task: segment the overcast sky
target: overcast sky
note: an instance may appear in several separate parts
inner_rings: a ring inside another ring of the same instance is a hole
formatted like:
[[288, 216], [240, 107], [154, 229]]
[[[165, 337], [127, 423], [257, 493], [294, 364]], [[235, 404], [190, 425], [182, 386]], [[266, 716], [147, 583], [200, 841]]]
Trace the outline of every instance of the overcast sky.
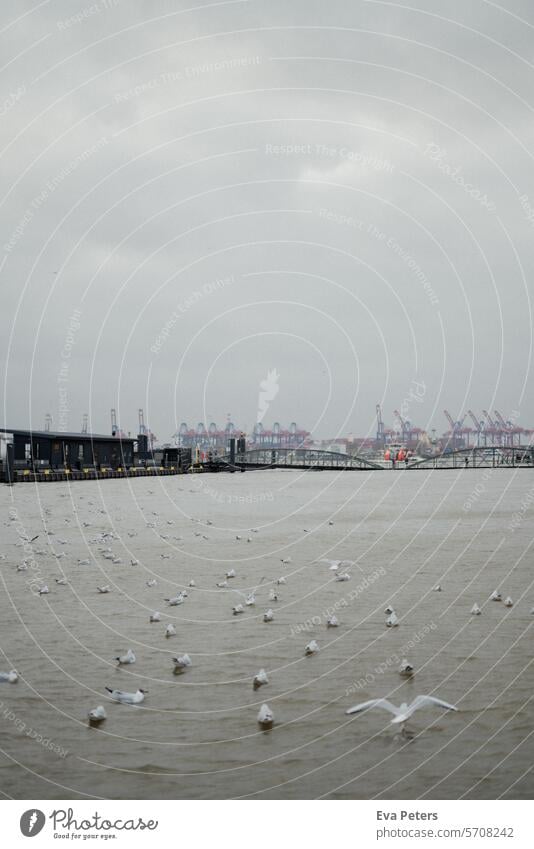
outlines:
[[270, 372], [263, 426], [294, 421], [319, 437], [375, 433], [375, 403], [382, 403], [387, 426], [396, 407], [421, 428], [446, 429], [445, 408], [455, 417], [485, 409], [534, 427], [534, 401], [530, 386], [534, 241], [534, 7], [527, 1], [414, 0], [408, 4], [359, 0], [232, 0], [212, 3], [183, 0], [4, 0], [0, 10], [1, 336], [3, 425], [43, 427], [46, 412], [61, 429], [79, 430], [85, 411], [95, 432], [108, 432], [111, 406], [124, 430], [136, 432], [139, 406], [157, 436], [166, 441], [182, 422], [233, 422], [250, 430], [258, 417], [260, 386]]

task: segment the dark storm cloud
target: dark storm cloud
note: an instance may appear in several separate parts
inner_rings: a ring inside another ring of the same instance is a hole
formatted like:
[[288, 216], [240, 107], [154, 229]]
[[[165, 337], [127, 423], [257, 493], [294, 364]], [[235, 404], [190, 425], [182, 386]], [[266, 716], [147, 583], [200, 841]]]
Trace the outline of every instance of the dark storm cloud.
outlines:
[[41, 425], [46, 410], [58, 417], [58, 372], [73, 310], [81, 314], [70, 357], [68, 393], [72, 429], [89, 409], [94, 429], [107, 430], [109, 407], [119, 407], [124, 428], [134, 430], [137, 406], [146, 406], [153, 429], [167, 439], [181, 421], [231, 417], [251, 428], [256, 414], [259, 383], [273, 367], [279, 372], [279, 392], [265, 420], [296, 421], [320, 435], [373, 431], [374, 404], [381, 399], [387, 420], [417, 379], [426, 385], [425, 397], [407, 414], [423, 427], [444, 428], [443, 407], [460, 416], [469, 407], [520, 411], [523, 425], [534, 419], [534, 406], [524, 391], [530, 368], [530, 279], [534, 201], [532, 141], [533, 31], [529, 4], [426, 2], [419, 10], [394, 3], [254, 0], [228, 3], [51, 2], [15, 4], [2, 12], [3, 68], [0, 79], [2, 211], [1, 277], [4, 420]]

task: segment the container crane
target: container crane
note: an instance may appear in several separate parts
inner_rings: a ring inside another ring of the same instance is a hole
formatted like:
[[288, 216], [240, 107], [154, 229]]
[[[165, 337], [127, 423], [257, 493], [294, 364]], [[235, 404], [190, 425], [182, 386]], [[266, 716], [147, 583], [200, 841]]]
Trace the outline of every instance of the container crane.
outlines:
[[88, 432], [88, 414], [84, 412], [82, 422], [82, 428], [81, 433], [83, 434], [87, 434]]
[[402, 417], [398, 410], [394, 410], [394, 415], [397, 419], [401, 427], [401, 436], [404, 441], [409, 441], [411, 438], [411, 423], [406, 419]]
[[47, 413], [45, 417], [45, 430], [46, 432], [50, 432], [51, 428], [52, 420], [53, 422], [52, 417], [50, 413]]
[[[495, 443], [498, 437], [500, 438], [501, 434], [501, 430], [493, 420], [487, 410], [483, 410], [483, 413], [486, 418], [486, 432], [490, 433], [492, 437], [492, 441]], [[487, 426], [489, 423], [489, 428]]]
[[483, 432], [482, 424], [476, 417], [472, 410], [468, 410], [468, 414], [473, 422], [477, 436], [477, 445], [480, 445], [481, 436]]
[[381, 408], [380, 404], [377, 404], [376, 407], [377, 429], [376, 436], [376, 440], [378, 447], [382, 447], [385, 443], [384, 423], [383, 422]]

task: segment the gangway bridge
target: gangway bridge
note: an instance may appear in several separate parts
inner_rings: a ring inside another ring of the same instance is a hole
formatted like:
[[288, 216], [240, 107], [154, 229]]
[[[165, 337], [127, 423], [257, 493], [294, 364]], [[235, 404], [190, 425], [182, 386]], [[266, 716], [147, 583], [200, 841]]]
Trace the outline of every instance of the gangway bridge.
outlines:
[[287, 469], [314, 470], [330, 470], [334, 471], [347, 470], [383, 470], [385, 466], [360, 456], [349, 455], [338, 452], [308, 448], [254, 448], [241, 453], [236, 453], [234, 458], [229, 453], [213, 459], [210, 464], [219, 466], [220, 470], [232, 468], [241, 470], [252, 469]]

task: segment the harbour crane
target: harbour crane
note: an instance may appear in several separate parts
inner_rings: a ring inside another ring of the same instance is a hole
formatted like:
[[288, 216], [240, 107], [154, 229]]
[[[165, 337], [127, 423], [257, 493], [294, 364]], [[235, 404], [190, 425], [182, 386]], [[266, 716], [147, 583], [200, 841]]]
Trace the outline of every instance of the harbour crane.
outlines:
[[84, 412], [82, 422], [82, 431], [81, 429], [82, 434], [87, 434], [88, 432], [88, 414]]
[[379, 447], [382, 447], [385, 443], [384, 423], [383, 422], [381, 408], [380, 404], [377, 404], [376, 407], [377, 428], [376, 437], [376, 441]]
[[50, 413], [47, 413], [45, 417], [45, 430], [46, 432], [50, 432], [51, 428], [52, 421], [53, 421], [52, 417]]
[[480, 446], [480, 442], [483, 431], [482, 423], [478, 420], [472, 410], [468, 410], [468, 414], [473, 422], [477, 436], [477, 445]]
[[409, 421], [403, 418], [398, 410], [394, 410], [394, 415], [397, 419], [400, 425], [401, 429], [401, 435], [403, 440], [410, 440], [411, 425]]

